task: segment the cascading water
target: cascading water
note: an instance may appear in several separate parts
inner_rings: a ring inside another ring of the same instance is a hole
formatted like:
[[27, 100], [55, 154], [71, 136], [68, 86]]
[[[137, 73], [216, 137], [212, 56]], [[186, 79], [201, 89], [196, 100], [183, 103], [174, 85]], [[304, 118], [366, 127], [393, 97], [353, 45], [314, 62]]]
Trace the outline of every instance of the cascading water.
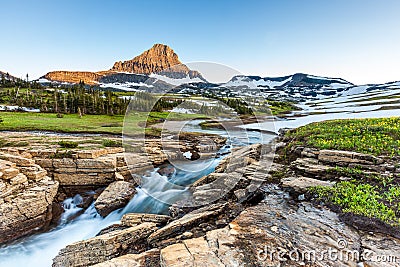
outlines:
[[73, 198], [66, 199], [63, 204], [65, 210], [60, 220], [60, 224], [49, 232], [37, 234], [21, 239], [0, 248], [0, 266], [51, 266], [51, 260], [58, 252], [62, 248], [67, 244], [95, 235], [98, 230], [101, 229], [104, 220], [97, 214], [93, 204], [85, 211], [81, 215], [77, 216], [83, 209], [78, 207], [80, 196], [78, 195]]
[[[0, 267], [17, 267], [24, 266], [37, 267], [51, 266], [52, 260], [62, 248], [69, 244], [95, 236], [101, 230], [108, 226], [119, 222], [122, 216], [127, 213], [138, 212], [163, 214], [167, 214], [169, 205], [165, 203], [173, 203], [178, 200], [184, 199], [189, 193], [186, 187], [201, 177], [210, 173], [214, 170], [220, 160], [210, 159], [203, 161], [186, 163], [184, 171], [177, 169], [175, 173], [170, 177], [163, 176], [158, 173], [156, 169], [147, 175], [143, 176], [141, 185], [137, 189], [137, 193], [125, 207], [109, 214], [106, 218], [102, 218], [96, 211], [93, 203], [84, 211], [78, 205], [82, 202], [82, 198], [78, 195], [72, 198], [68, 198], [62, 203], [65, 210], [61, 217], [59, 225], [50, 231], [29, 236], [15, 241], [0, 248]], [[220, 151], [225, 153], [228, 148], [225, 147]]]
[[62, 248], [72, 243], [93, 237], [101, 230], [113, 224], [118, 223], [125, 213], [145, 213], [168, 214], [169, 203], [174, 203], [179, 200], [183, 200], [190, 196], [188, 186], [200, 178], [212, 172], [224, 155], [227, 155], [232, 147], [246, 145], [254, 143], [267, 142], [273, 139], [274, 135], [266, 134], [255, 131], [232, 131], [228, 133], [223, 130], [203, 130], [198, 125], [199, 121], [193, 121], [185, 126], [184, 130], [191, 132], [201, 132], [217, 134], [228, 138], [226, 145], [216, 154], [220, 157], [179, 163], [175, 168], [175, 172], [169, 177], [159, 174], [156, 169], [142, 177], [140, 186], [136, 188], [137, 193], [124, 208], [112, 212], [106, 218], [102, 218], [95, 209], [93, 203], [85, 210], [79, 207], [83, 199], [78, 195], [72, 198], [66, 199], [63, 203], [65, 211], [62, 215], [58, 226], [48, 232], [35, 234], [15, 241], [6, 245], [0, 246], [0, 267], [16, 267], [25, 266], [36, 267], [51, 266], [52, 260]]

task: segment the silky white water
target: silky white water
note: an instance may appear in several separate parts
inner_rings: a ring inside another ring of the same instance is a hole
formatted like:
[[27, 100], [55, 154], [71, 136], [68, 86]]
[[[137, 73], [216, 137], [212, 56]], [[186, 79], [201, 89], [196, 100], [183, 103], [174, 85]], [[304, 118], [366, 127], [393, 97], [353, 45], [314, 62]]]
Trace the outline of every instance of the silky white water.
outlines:
[[11, 244], [3, 245], [0, 249], [0, 267], [19, 267], [23, 266], [38, 267], [51, 266], [52, 260], [62, 248], [71, 243], [93, 237], [102, 229], [108, 226], [119, 222], [124, 213], [139, 212], [163, 214], [168, 214], [168, 203], [173, 203], [188, 196], [187, 186], [199, 178], [207, 174], [212, 172], [218, 163], [220, 159], [210, 159], [203, 161], [188, 163], [185, 167], [185, 171], [177, 170], [170, 178], [161, 175], [155, 170], [142, 178], [142, 182], [141, 186], [137, 188], [137, 193], [124, 208], [114, 211], [105, 218], [103, 218], [96, 212], [93, 202], [89, 208], [84, 211], [76, 205], [82, 203], [82, 198], [78, 195], [73, 198], [66, 199], [63, 204], [65, 210], [60, 220], [60, 224], [49, 232], [32, 235], [28, 237], [17, 240]]

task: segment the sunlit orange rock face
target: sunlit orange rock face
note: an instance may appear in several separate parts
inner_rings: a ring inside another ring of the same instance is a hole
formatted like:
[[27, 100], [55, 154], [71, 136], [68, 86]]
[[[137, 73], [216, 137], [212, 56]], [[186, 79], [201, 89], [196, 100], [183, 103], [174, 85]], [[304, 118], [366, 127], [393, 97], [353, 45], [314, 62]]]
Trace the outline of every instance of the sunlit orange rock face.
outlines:
[[155, 44], [153, 47], [130, 60], [115, 62], [113, 66], [110, 70], [96, 72], [78, 71], [53, 71], [48, 73], [43, 77], [51, 81], [78, 83], [82, 81], [86, 84], [96, 84], [103, 77], [118, 72], [122, 72], [138, 74], [144, 74], [148, 75], [152, 73], [162, 73], [174, 78], [182, 78], [188, 75], [192, 78], [201, 77], [199, 72], [190, 70], [187, 66], [181, 63], [177, 55], [169, 46], [162, 44]]
[[73, 83], [78, 83], [82, 81], [86, 84], [96, 84], [98, 80], [102, 75], [97, 74], [99, 73], [80, 71], [54, 71], [46, 74], [44, 77], [45, 78], [52, 81], [66, 82]]
[[187, 73], [190, 71], [188, 67], [182, 64], [178, 58], [178, 56], [169, 46], [161, 44], [155, 44], [153, 47], [132, 59], [124, 62], [119, 61], [115, 63], [111, 70], [119, 72], [125, 72], [141, 74], [148, 74], [161, 72], [170, 68], [176, 66], [173, 70], [177, 72], [183, 72]]

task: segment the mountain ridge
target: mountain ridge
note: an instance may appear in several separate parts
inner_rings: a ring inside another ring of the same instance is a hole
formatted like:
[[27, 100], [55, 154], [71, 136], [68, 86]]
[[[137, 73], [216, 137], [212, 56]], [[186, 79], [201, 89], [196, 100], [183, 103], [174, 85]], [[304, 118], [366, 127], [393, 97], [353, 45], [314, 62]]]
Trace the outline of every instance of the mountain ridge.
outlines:
[[18, 79], [18, 78], [12, 75], [7, 72], [0, 71], [0, 77], [4, 77], [4, 79], [9, 80], [10, 80], [14, 81]]
[[83, 71], [70, 71], [62, 70], [49, 72], [40, 78], [51, 81], [73, 83], [78, 83], [82, 81], [86, 84], [94, 85], [99, 83], [101, 79], [111, 75], [116, 75], [119, 73], [128, 73], [142, 75], [160, 74], [175, 79], [181, 79], [188, 77], [195, 79], [197, 78], [203, 81], [206, 81], [197, 70], [191, 70], [179, 60], [178, 56], [173, 49], [166, 45], [162, 44], [155, 44], [154, 46], [130, 60], [124, 61], [118, 61], [114, 63], [111, 69], [97, 72]]
[[347, 87], [356, 85], [341, 78], [334, 78], [321, 76], [317, 76], [308, 74], [300, 73], [296, 73], [294, 74], [285, 76], [277, 77], [266, 77], [247, 75], [237, 75], [233, 77], [226, 83], [222, 84], [222, 86], [235, 87], [246, 87], [254, 89], [259, 88], [266, 89], [280, 89], [286, 87], [318, 87], [318, 88], [334, 84], [336, 88], [341, 87]]

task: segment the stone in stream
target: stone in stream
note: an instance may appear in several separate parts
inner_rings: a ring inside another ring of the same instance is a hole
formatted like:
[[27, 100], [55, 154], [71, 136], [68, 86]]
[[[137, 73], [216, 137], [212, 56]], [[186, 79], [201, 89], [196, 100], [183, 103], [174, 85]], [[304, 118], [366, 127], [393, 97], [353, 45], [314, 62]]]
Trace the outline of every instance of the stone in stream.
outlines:
[[129, 202], [136, 192], [135, 186], [133, 183], [122, 181], [117, 181], [110, 184], [100, 195], [95, 201], [94, 205], [97, 211], [102, 217], [106, 217], [110, 213], [115, 210], [123, 207]]
[[62, 249], [53, 260], [53, 267], [78, 267], [89, 266], [109, 260], [127, 253], [137, 253], [145, 250], [146, 244], [145, 239], [153, 232], [157, 230], [156, 223], [142, 223], [142, 224], [122, 230], [115, 231], [71, 244]]
[[196, 206], [203, 206], [221, 199], [242, 203], [250, 201], [259, 194], [258, 188], [261, 184], [271, 180], [270, 170], [278, 171], [283, 167], [279, 164], [271, 164], [274, 157], [274, 150], [273, 146], [263, 146], [259, 144], [243, 147], [235, 148], [230, 155], [223, 159], [217, 167], [215, 172], [205, 176], [193, 183], [190, 187], [192, 194], [192, 204]]
[[161, 242], [165, 239], [169, 239], [174, 237], [192, 228], [197, 226], [201, 223], [211, 218], [215, 218], [221, 213], [222, 213], [227, 204], [223, 203], [224, 204], [215, 204], [204, 207], [189, 213], [180, 218], [173, 221], [155, 232], [148, 237], [148, 243], [152, 245], [156, 245]]
[[154, 214], [138, 213], [128, 213], [122, 216], [121, 222], [122, 226], [134, 226], [140, 224], [144, 222], [152, 222], [158, 224], [156, 225], [164, 224], [173, 219], [169, 216], [165, 215]]

